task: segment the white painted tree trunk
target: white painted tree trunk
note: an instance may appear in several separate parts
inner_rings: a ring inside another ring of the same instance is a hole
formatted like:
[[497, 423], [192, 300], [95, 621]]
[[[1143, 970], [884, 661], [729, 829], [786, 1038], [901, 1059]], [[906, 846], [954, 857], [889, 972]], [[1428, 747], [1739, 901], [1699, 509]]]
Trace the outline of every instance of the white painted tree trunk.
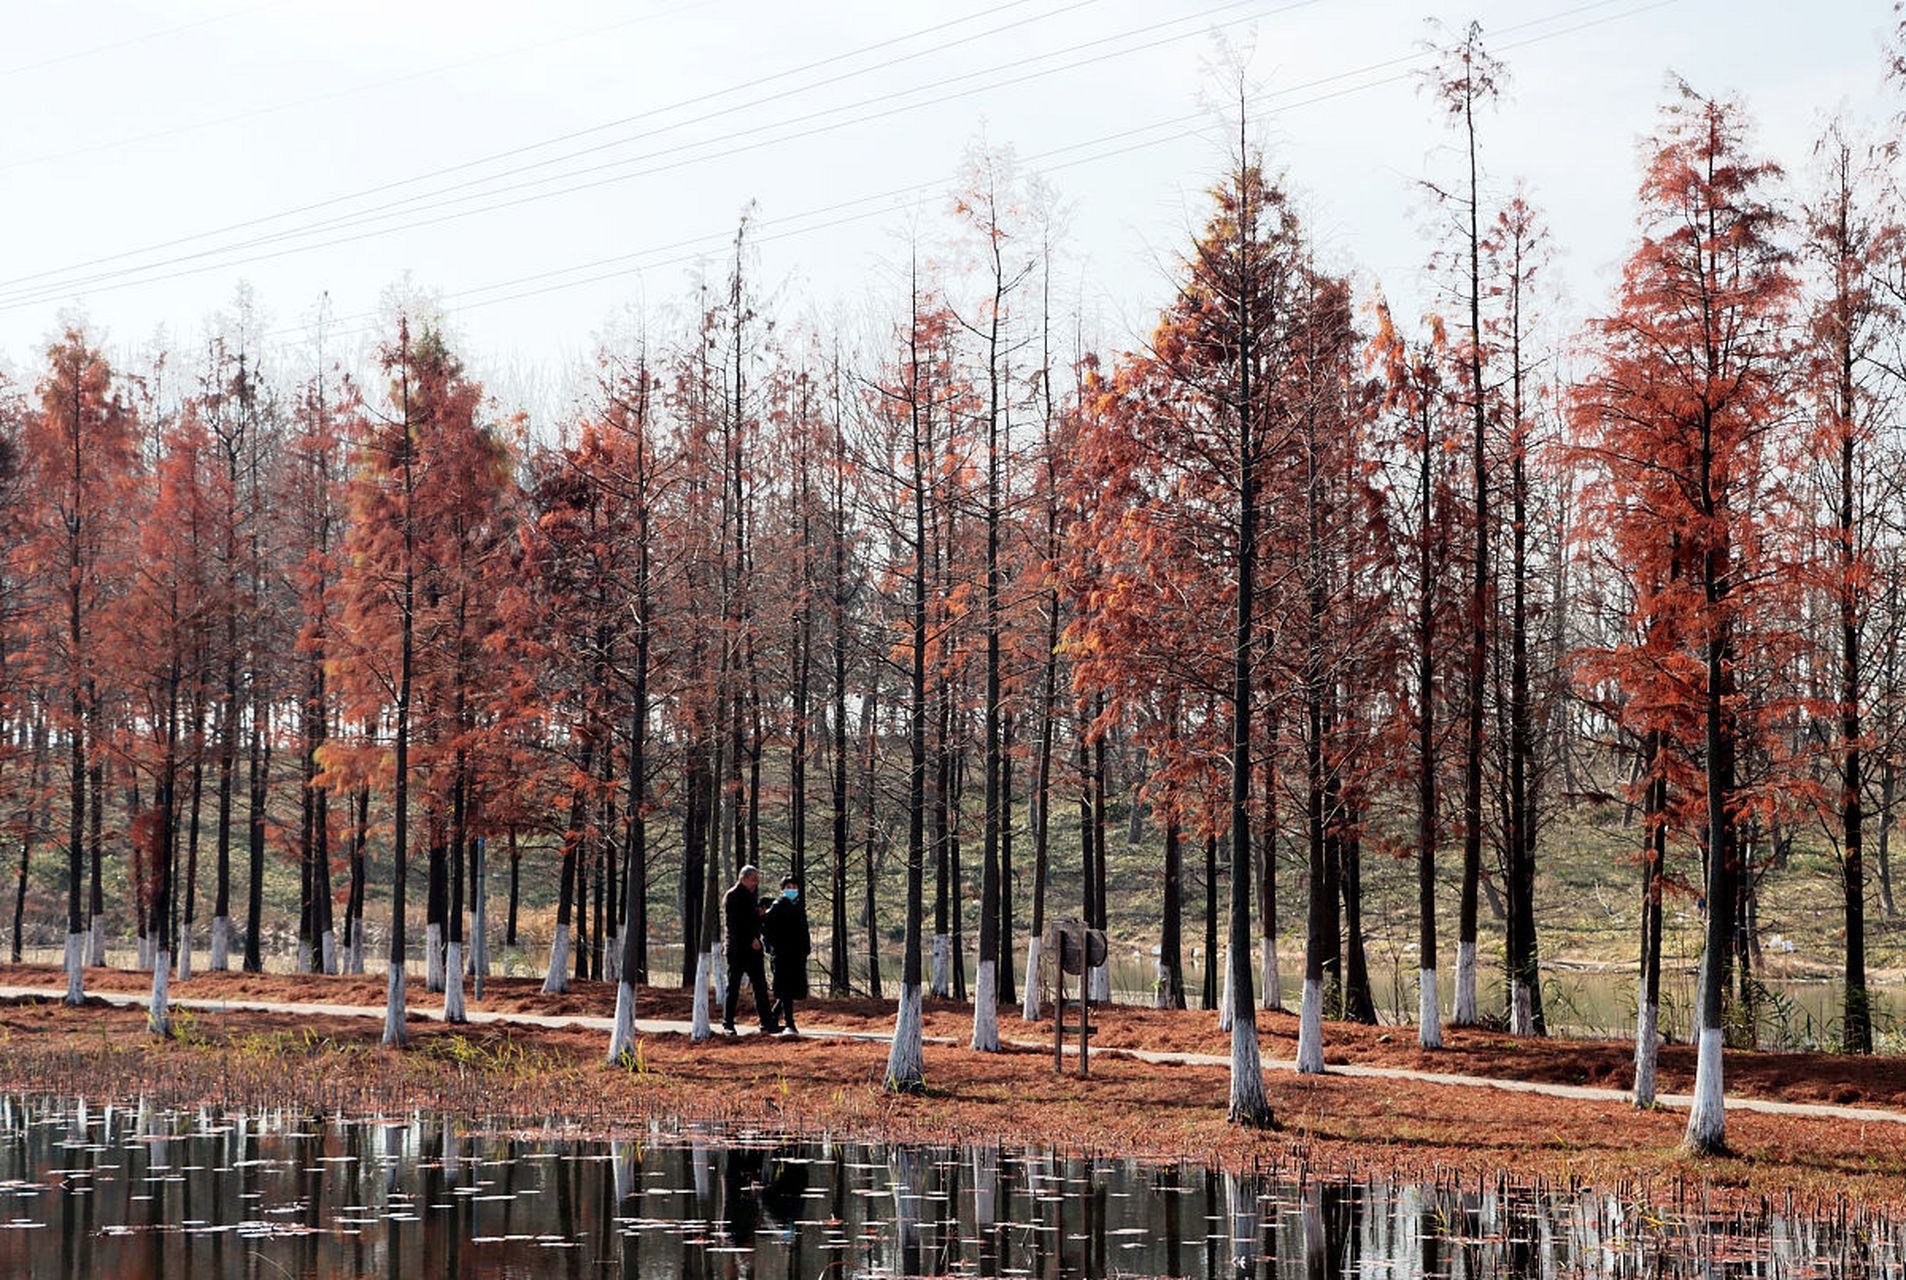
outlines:
[[1262, 948], [1260, 962], [1261, 1007], [1268, 1010], [1281, 1010], [1281, 979], [1276, 939], [1274, 935], [1266, 934], [1261, 939]]
[[152, 971], [152, 984], [148, 1016], [148, 1031], [155, 1037], [166, 1038], [170, 1036], [169, 995], [168, 985], [170, 976], [171, 960], [169, 953], [160, 949], [155, 955]]
[[352, 935], [347, 949], [348, 953], [347, 970], [352, 975], [361, 976], [365, 973], [363, 924], [360, 919], [351, 931]]
[[67, 981], [66, 1004], [79, 1005], [84, 1002], [83, 975], [83, 963], [86, 938], [84, 933], [74, 932], [66, 936], [64, 959]]
[[443, 926], [434, 923], [426, 926], [425, 950], [426, 960], [426, 991], [431, 993], [442, 992], [445, 988], [445, 976]]
[[1154, 994], [1153, 1007], [1157, 1009], [1166, 1009], [1170, 1007], [1171, 968], [1161, 959], [1155, 962]]
[[1234, 1020], [1231, 1034], [1232, 1040], [1229, 1117], [1235, 1123], [1256, 1123], [1271, 1116], [1264, 1084], [1257, 1028], [1254, 1021], [1239, 1018]]
[[627, 981], [618, 981], [617, 1000], [606, 1060], [609, 1065], [618, 1065], [626, 1054], [632, 1053], [635, 1041], [636, 995], [634, 983]]
[[975, 1051], [989, 1053], [999, 1052], [997, 973], [996, 962], [990, 959], [983, 959], [978, 964], [976, 981], [971, 1048]]
[[464, 993], [463, 946], [462, 941], [451, 941], [447, 947], [443, 1016], [446, 1023], [467, 1023]]
[[403, 965], [393, 961], [388, 966], [386, 1015], [382, 1041], [384, 1045], [401, 1046], [407, 1042], [407, 1033], [405, 1025], [407, 976]]
[[1026, 948], [1025, 973], [1026, 977], [1022, 1006], [1022, 1018], [1028, 1022], [1038, 1021], [1041, 1015], [1040, 983], [1041, 939], [1036, 936], [1028, 936]]
[[180, 932], [180, 947], [177, 957], [177, 979], [184, 983], [192, 978], [192, 948], [190, 942], [189, 934], [182, 928]]
[[338, 959], [335, 932], [327, 928], [321, 933], [320, 944], [321, 972], [327, 975], [335, 975], [338, 971]]
[[301, 938], [297, 945], [295, 964], [297, 974], [310, 974], [313, 970], [313, 951], [308, 941]]
[[88, 964], [98, 968], [106, 965], [106, 943], [105, 922], [103, 916], [95, 915], [90, 920], [88, 932], [89, 939]]
[[142, 970], [151, 970], [153, 963], [152, 940], [149, 934], [142, 933], [137, 936], [136, 943], [136, 967]]
[[1657, 1101], [1658, 1024], [1658, 1004], [1644, 1000], [1638, 1010], [1636, 1035], [1634, 1101], [1637, 1108], [1652, 1108]]
[[209, 968], [212, 972], [226, 972], [229, 968], [230, 940], [230, 925], [229, 918], [224, 916], [215, 916], [211, 922]]
[[715, 1003], [725, 1009], [726, 1005], [728, 985], [728, 968], [726, 962], [725, 944], [717, 940], [708, 951]]
[[1109, 972], [1109, 965], [1101, 964], [1092, 968], [1089, 975], [1089, 990], [1092, 1000], [1097, 1003], [1108, 1005], [1112, 1003], [1112, 993]]
[[1511, 1020], [1510, 1031], [1513, 1036], [1528, 1037], [1535, 1034], [1531, 988], [1518, 978], [1511, 981]]
[[1714, 1154], [1726, 1151], [1723, 1073], [1723, 1030], [1718, 1028], [1703, 1028], [1700, 1034], [1695, 1085], [1686, 1132], [1686, 1146], [1692, 1151], [1703, 1154]]
[[1296, 1068], [1299, 1073], [1316, 1074], [1325, 1071], [1322, 1021], [1323, 999], [1323, 985], [1321, 980], [1307, 976], [1304, 983], [1302, 998]]
[[929, 992], [936, 999], [948, 998], [951, 992], [950, 963], [950, 937], [946, 934], [936, 933], [932, 940]]
[[710, 1001], [710, 972], [713, 965], [713, 954], [710, 950], [698, 953], [692, 999], [691, 1028], [691, 1039], [698, 1042], [708, 1040], [712, 1036]]
[[558, 925], [552, 938], [549, 961], [542, 993], [547, 995], [567, 993], [569, 987], [569, 968], [571, 940], [570, 925]]
[[1438, 973], [1433, 967], [1419, 970], [1419, 1045], [1425, 1049], [1442, 1049], [1443, 1042]]
[[1474, 1026], [1477, 1020], [1476, 951], [1474, 942], [1459, 942], [1458, 947], [1456, 984], [1451, 1022], [1456, 1026]]
[[604, 955], [604, 975], [606, 981], [620, 982], [621, 955], [617, 934], [611, 932], [606, 935]]
[[1228, 1031], [1232, 1028], [1234, 1020], [1233, 981], [1229, 947], [1227, 946], [1223, 955], [1222, 982], [1219, 1004], [1219, 1027], [1221, 1031]]
[[919, 1092], [924, 1089], [925, 1081], [921, 1011], [922, 996], [918, 985], [903, 985], [898, 1004], [895, 1027], [885, 1078], [886, 1089], [897, 1092]]

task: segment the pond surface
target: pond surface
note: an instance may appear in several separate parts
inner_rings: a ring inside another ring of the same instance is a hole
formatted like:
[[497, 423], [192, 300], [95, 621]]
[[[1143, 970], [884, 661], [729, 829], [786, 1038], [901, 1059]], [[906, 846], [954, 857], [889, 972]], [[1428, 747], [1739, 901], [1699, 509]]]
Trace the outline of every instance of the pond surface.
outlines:
[[896, 1147], [661, 1136], [639, 1143], [512, 1137], [434, 1118], [341, 1122], [282, 1114], [243, 1116], [0, 1100], [0, 1275], [23, 1277], [208, 1280], [267, 1277], [776, 1277], [829, 1280], [860, 1276], [1213, 1277], [1898, 1276], [1906, 1262], [1906, 1230], [1841, 1208], [1811, 1218], [1784, 1206], [1709, 1217], [1687, 1206], [1646, 1206], [1587, 1190], [1470, 1183], [1423, 1186], [1378, 1181], [1299, 1181], [1005, 1149]]

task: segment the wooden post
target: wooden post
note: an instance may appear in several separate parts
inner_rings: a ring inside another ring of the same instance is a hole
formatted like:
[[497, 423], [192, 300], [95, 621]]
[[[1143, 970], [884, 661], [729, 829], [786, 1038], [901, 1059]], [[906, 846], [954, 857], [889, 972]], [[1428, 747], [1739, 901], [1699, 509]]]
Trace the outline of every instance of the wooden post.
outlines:
[[1065, 955], [1066, 935], [1062, 930], [1058, 936], [1058, 947], [1057, 954], [1048, 958], [1054, 964], [1055, 978], [1054, 990], [1055, 998], [1054, 1027], [1054, 1073], [1063, 1073], [1063, 1047], [1065, 1028]]
[[1088, 1074], [1089, 1012], [1088, 985], [1091, 966], [1089, 962], [1090, 952], [1089, 939], [1081, 939], [1087, 943], [1081, 948], [1083, 953], [1079, 977], [1079, 1056], [1080, 1074], [1082, 1078]]

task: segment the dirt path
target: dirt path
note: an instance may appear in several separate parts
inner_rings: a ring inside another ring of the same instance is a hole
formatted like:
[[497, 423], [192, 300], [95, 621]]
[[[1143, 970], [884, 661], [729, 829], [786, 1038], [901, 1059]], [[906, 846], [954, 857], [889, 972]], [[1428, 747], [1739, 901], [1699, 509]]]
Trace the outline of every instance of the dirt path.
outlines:
[[[1468, 1088], [1483, 1088], [1571, 1100], [1626, 1104], [1629, 1094], [1619, 1089], [1349, 1063], [1331, 1065], [1326, 1074]], [[173, 1006], [200, 1012], [248, 1012], [383, 1020], [386, 1010], [380, 1006], [181, 996], [172, 1000]], [[1731, 1111], [1859, 1122], [1906, 1125], [1906, 1111], [1733, 1096], [1725, 1104]], [[608, 1033], [613, 1019], [581, 1013], [541, 1014], [471, 1008], [467, 1015], [469, 1024], [593, 1030]], [[1224, 1055], [1131, 1048], [1104, 1048], [1098, 1052], [1155, 1065], [1226, 1067], [1230, 1060]], [[807, 1038], [863, 1042], [886, 1041], [888, 1034], [875, 1030], [810, 1025], [801, 1032]], [[681, 1019], [636, 1019], [636, 1030], [644, 1035], [690, 1036], [691, 1024]], [[60, 1000], [64, 989], [0, 985], [0, 1000], [19, 999]], [[93, 990], [87, 998], [120, 1008], [144, 1008], [147, 998], [127, 991]], [[1037, 1052], [1050, 1049], [1050, 1041], [1001, 1038], [1011, 1048]], [[1688, 1094], [1662, 1093], [1658, 1100], [1664, 1108], [1686, 1109], [1692, 1102]], [[1295, 1060], [1266, 1057], [1265, 1069], [1295, 1073]], [[442, 1014], [411, 1006], [409, 1018], [441, 1022]], [[951, 1036], [926, 1036], [926, 1043], [943, 1046], [957, 1043]]]

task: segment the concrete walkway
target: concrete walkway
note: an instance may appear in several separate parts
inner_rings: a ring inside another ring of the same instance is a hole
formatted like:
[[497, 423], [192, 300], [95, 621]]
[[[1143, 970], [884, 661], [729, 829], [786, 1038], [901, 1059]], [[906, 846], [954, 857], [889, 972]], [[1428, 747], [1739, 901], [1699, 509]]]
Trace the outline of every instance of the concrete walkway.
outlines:
[[[1330, 1066], [1327, 1074], [1505, 1091], [1568, 1099], [1629, 1105], [1629, 1095], [1623, 1090], [1351, 1064]], [[1731, 1111], [1902, 1125], [1906, 1125], [1906, 1111], [1729, 1096], [1725, 1106]], [[254, 1012], [384, 1019], [384, 1007], [319, 1003], [225, 1000], [182, 996], [171, 999], [172, 1007], [202, 1012]], [[575, 1014], [552, 1015], [470, 1009], [467, 1016], [468, 1024], [590, 1029], [608, 1033], [613, 1025], [610, 1017]], [[1229, 1066], [1229, 1056], [1103, 1047], [1098, 1052], [1161, 1065]], [[802, 1029], [802, 1037], [885, 1043], [890, 1037], [884, 1032], [815, 1027]], [[642, 1034], [688, 1036], [692, 1025], [684, 1020], [636, 1019], [636, 1030]], [[115, 1007], [145, 1008], [150, 1000], [142, 994], [117, 991], [93, 991], [87, 997]], [[0, 999], [64, 999], [65, 989], [0, 986]], [[1662, 1093], [1657, 1099], [1664, 1108], [1687, 1109], [1691, 1104], [1691, 1095]], [[1043, 1052], [1051, 1048], [1050, 1040], [1031, 1041], [1001, 1038], [1005, 1046]], [[1267, 1070], [1296, 1071], [1295, 1060], [1266, 1058], [1263, 1065]], [[442, 1013], [410, 1006], [409, 1016], [441, 1023]], [[961, 1043], [953, 1038], [928, 1036], [925, 1043], [944, 1045]], [[1065, 1053], [1076, 1054], [1076, 1045], [1068, 1045]]]

